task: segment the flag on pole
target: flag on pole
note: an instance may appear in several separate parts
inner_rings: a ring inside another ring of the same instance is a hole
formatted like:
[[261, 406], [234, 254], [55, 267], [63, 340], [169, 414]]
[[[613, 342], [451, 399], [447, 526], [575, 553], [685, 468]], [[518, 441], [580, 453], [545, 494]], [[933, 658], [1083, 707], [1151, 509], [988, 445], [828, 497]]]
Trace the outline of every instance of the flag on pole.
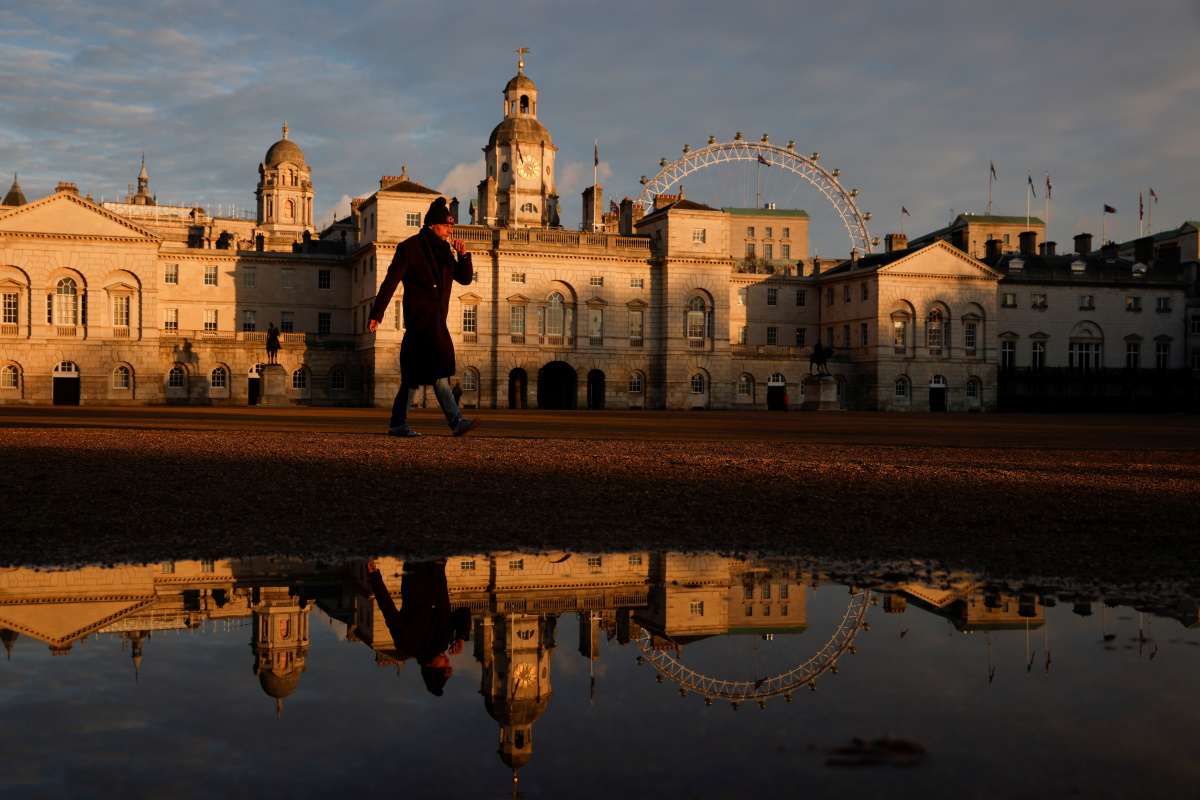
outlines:
[[594, 145], [594, 166], [598, 167], [599, 163], [598, 148], [598, 140], [595, 140]]
[[768, 162], [761, 154], [757, 156], [758, 163], [768, 166], [771, 166], [770, 162]]
[[994, 162], [990, 162], [990, 175], [993, 180], [997, 178], [996, 171], [994, 167]]
[[1158, 199], [1158, 197], [1155, 191], [1151, 186], [1149, 189], [1149, 193], [1156, 203], [1157, 203]]
[[1036, 192], [1033, 185], [1031, 176], [1031, 172], [1027, 171], [1027, 179], [1028, 185], [1033, 197], [1036, 197]]
[[615, 201], [610, 200], [610, 213], [619, 213], [619, 208]]
[[1048, 171], [1046, 173], [1046, 199], [1051, 199], [1051, 189], [1052, 189], [1050, 177]]
[[910, 212], [908, 211], [906, 207], [902, 206], [902, 214], [904, 215], [911, 216]]
[[1104, 203], [1103, 209], [1103, 213], [1107, 214], [1110, 213], [1114, 214], [1117, 213], [1115, 208]]
[[1144, 209], [1143, 194], [1139, 191], [1139, 219], [1140, 221], [1144, 219]]

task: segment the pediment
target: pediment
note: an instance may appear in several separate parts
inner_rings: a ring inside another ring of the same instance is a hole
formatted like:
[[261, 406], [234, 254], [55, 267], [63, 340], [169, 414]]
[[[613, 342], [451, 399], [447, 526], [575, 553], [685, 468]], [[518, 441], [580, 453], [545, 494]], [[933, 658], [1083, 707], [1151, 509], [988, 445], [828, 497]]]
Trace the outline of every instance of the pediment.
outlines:
[[123, 293], [121, 292], [134, 293], [138, 291], [137, 287], [125, 282], [115, 282], [104, 287], [107, 292], [114, 293]]
[[650, 306], [644, 301], [639, 299], [634, 300], [630, 301], [626, 304], [628, 308], [633, 309], [646, 309]]
[[54, 645], [65, 645], [117, 621], [154, 603], [156, 598], [124, 598], [110, 600], [67, 602], [37, 602], [0, 607], [0, 627], [7, 628]]
[[472, 304], [478, 304], [483, 300], [480, 296], [474, 293], [465, 293], [467, 294], [460, 295], [458, 299], [463, 303]]
[[893, 276], [902, 276], [1000, 280], [1002, 275], [985, 264], [954, 247], [939, 240], [915, 252], [880, 267], [878, 273]]
[[587, 300], [585, 304], [590, 307], [603, 307], [608, 305], [607, 301], [597, 296]]
[[0, 217], [0, 232], [133, 239], [158, 241], [159, 237], [151, 231], [97, 205], [67, 192], [60, 192], [17, 208], [12, 212]]
[[530, 303], [530, 299], [523, 295], [519, 294], [515, 294], [508, 297], [507, 302], [511, 304], [518, 305]]
[[26, 284], [17, 281], [11, 278], [5, 278], [0, 280], [0, 290], [4, 290], [6, 289], [12, 291], [26, 289]]

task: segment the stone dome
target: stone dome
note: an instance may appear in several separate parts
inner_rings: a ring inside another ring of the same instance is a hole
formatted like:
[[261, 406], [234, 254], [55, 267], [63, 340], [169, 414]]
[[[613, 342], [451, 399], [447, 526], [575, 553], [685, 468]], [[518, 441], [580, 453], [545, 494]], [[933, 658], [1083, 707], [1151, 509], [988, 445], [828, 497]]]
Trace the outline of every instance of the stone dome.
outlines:
[[516, 140], [524, 142], [540, 142], [551, 143], [551, 137], [547, 128], [535, 118], [528, 116], [519, 117], [515, 116], [506, 118], [496, 126], [489, 137], [488, 146], [490, 148], [501, 142]]
[[302, 167], [306, 166], [305, 158], [301, 149], [292, 141], [288, 139], [289, 128], [285, 123], [282, 129], [283, 138], [272, 145], [267, 152], [263, 162], [267, 168], [275, 167], [284, 162], [294, 163]]
[[509, 81], [505, 88], [505, 92], [516, 90], [537, 90], [536, 86], [533, 81], [521, 72]]

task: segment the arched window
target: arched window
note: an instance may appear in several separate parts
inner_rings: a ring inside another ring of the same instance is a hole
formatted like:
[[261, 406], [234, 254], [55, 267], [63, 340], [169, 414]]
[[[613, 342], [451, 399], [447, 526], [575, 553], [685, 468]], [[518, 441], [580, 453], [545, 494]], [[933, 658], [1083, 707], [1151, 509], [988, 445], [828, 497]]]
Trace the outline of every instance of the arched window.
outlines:
[[739, 377], [737, 389], [738, 396], [751, 396], [753, 392], [753, 381], [750, 375], [744, 374]]
[[529, 113], [530, 109], [530, 103], [528, 95], [522, 95], [520, 98], [520, 113], [525, 114]]
[[786, 380], [783, 374], [779, 373], [773, 373], [770, 377], [769, 381], [772, 383], [782, 384], [786, 384]]
[[696, 394], [702, 394], [705, 390], [705, 376], [701, 373], [697, 373], [691, 376], [691, 393]]
[[972, 400], [975, 400], [979, 399], [980, 393], [980, 381], [976, 378], [970, 378], [966, 385], [966, 397]]
[[628, 385], [628, 391], [631, 393], [641, 393], [643, 390], [643, 383], [642, 374], [635, 372], [630, 375]]
[[169, 372], [167, 384], [168, 388], [184, 388], [184, 369], [176, 364]]
[[283, 219], [290, 220], [294, 218], [294, 203], [291, 199], [284, 201], [283, 208]]
[[127, 390], [131, 388], [131, 372], [128, 366], [121, 365], [116, 367], [113, 373], [113, 379], [112, 386], [114, 389]]
[[689, 300], [686, 315], [686, 336], [690, 339], [702, 339], [705, 335], [705, 303], [703, 297], [695, 296]]
[[331, 389], [337, 391], [342, 391], [346, 389], [347, 385], [347, 376], [345, 370], [340, 368], [336, 368], [331, 371]]
[[295, 370], [292, 374], [292, 388], [298, 390], [304, 390], [308, 388], [307, 373], [305, 369], [302, 367]]
[[552, 336], [564, 336], [564, 298], [561, 293], [555, 292], [550, 295], [548, 299], [547, 320], [547, 335]]
[[19, 381], [20, 377], [18, 368], [16, 366], [9, 364], [0, 369], [0, 389], [15, 389], [19, 388]]
[[900, 399], [907, 399], [909, 395], [909, 382], [907, 378], [903, 377], [898, 377], [895, 382], [894, 393], [895, 398]]
[[478, 374], [474, 369], [469, 369], [463, 372], [461, 385], [464, 392], [472, 392], [478, 390]]
[[927, 319], [927, 346], [932, 349], [940, 349], [943, 345], [944, 324], [942, 314], [939, 309], [935, 308], [930, 310]]
[[56, 290], [55, 307], [55, 321], [56, 325], [71, 326], [78, 324], [78, 292], [77, 285], [74, 279], [68, 277], [58, 281]]
[[224, 367], [218, 366], [212, 370], [210, 377], [210, 384], [212, 388], [219, 389], [223, 389], [228, 388], [228, 372]]

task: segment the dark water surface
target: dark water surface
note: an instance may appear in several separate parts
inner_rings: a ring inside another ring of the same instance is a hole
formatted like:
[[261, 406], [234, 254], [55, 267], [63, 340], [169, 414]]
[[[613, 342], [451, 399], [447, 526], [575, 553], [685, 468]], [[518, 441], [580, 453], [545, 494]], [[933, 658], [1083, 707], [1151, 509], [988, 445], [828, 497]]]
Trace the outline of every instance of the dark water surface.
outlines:
[[[440, 697], [428, 692], [418, 662], [398, 649], [370, 587], [366, 561], [322, 565], [278, 559], [199, 561], [71, 570], [11, 568], [0, 573], [0, 635], [9, 653], [0, 667], [0, 794], [7, 798], [373, 797], [622, 797], [727, 798], [749, 796], [980, 798], [1196, 796], [1200, 775], [1194, 744], [1200, 739], [1200, 607], [1193, 592], [1161, 586], [1151, 590], [991, 585], [970, 574], [928, 574], [917, 565], [870, 575], [797, 559], [739, 560], [708, 553], [470, 554], [445, 559], [448, 605], [469, 610], [471, 634]], [[399, 605], [405, 563], [391, 558], [376, 562], [389, 592]]]

